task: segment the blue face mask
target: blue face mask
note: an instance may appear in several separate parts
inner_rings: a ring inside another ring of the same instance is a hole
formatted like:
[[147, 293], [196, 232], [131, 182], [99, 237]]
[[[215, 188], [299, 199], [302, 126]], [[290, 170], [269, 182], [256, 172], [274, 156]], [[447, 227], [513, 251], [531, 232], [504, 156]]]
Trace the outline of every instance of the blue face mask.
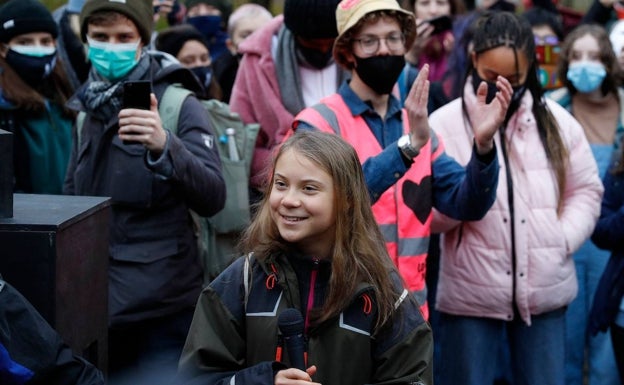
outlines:
[[197, 16], [188, 18], [187, 22], [194, 27], [207, 38], [209, 39], [217, 34], [221, 27], [221, 16], [213, 15], [204, 15], [202, 16]]
[[591, 61], [583, 61], [579, 62], [575, 62], [570, 64], [567, 74], [567, 78], [578, 91], [582, 93], [587, 93], [595, 91], [601, 86], [606, 75], [606, 69], [602, 63]]
[[115, 81], [120, 79], [127, 75], [137, 64], [137, 52], [140, 41], [132, 43], [127, 43], [117, 44], [100, 42], [87, 38], [89, 46], [88, 57], [97, 72], [103, 77], [111, 81]]
[[56, 51], [55, 47], [34, 46], [24, 46], [19, 45], [11, 47], [8, 51], [5, 59], [9, 65], [13, 68], [26, 83], [35, 88], [42, 80], [48, 77], [55, 67], [56, 61]]

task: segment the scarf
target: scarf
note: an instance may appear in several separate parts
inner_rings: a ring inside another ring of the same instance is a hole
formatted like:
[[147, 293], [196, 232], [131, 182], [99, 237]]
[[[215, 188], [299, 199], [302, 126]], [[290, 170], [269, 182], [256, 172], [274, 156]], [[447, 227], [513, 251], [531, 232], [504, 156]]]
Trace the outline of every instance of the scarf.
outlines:
[[132, 81], [142, 79], [148, 71], [150, 67], [150, 56], [143, 52], [135, 68], [128, 74], [124, 80], [120, 80], [113, 83], [106, 79], [100, 76], [94, 68], [90, 70], [86, 88], [79, 97], [82, 103], [85, 107], [87, 113], [102, 121], [108, 122], [112, 117], [117, 115], [122, 108], [123, 84], [126, 80]]
[[288, 29], [283, 26], [278, 33], [278, 39], [277, 48], [274, 60], [278, 84], [280, 89], [281, 99], [284, 106], [293, 116], [305, 108], [303, 98], [301, 82], [296, 55], [294, 36]]

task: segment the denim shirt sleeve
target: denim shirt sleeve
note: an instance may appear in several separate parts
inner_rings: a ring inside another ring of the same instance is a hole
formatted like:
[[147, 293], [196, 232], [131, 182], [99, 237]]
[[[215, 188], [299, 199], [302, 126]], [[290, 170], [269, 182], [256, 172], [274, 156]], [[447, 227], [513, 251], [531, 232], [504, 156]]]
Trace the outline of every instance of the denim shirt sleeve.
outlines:
[[[369, 196], [371, 200], [371, 204], [376, 202], [384, 191], [396, 183], [407, 171], [407, 167], [396, 142], [386, 148], [376, 156], [368, 158], [362, 165], [364, 175], [368, 190]], [[298, 130], [314, 130], [314, 127], [305, 122], [300, 121], [297, 127]]]
[[379, 198], [383, 192], [393, 185], [408, 171], [400, 151], [396, 143], [385, 148], [382, 152], [375, 156], [367, 159], [362, 166], [365, 179], [368, 189], [369, 195], [371, 199], [371, 203], [375, 203]]
[[433, 204], [435, 208], [444, 214], [454, 219], [463, 221], [476, 220], [482, 219], [495, 201], [498, 181], [499, 167], [497, 156], [493, 157], [489, 163], [485, 163], [478, 159], [475, 147], [473, 143], [472, 157], [464, 169], [456, 160], [445, 153], [441, 154], [432, 164], [433, 182]]

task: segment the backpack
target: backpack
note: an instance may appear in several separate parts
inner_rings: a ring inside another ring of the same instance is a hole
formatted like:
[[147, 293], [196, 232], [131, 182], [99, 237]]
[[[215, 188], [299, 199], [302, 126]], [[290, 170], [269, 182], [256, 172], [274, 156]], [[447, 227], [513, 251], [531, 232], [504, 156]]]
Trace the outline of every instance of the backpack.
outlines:
[[[256, 139], [261, 125], [254, 123], [245, 125], [238, 114], [231, 111], [228, 104], [214, 100], [199, 100], [205, 108], [215, 135], [222, 166], [222, 172], [226, 186], [226, 202], [223, 210], [211, 217], [202, 217], [190, 209], [196, 233], [199, 259], [204, 271], [204, 284], [207, 284], [226, 268], [233, 259], [239, 256], [236, 252], [236, 247], [240, 233], [250, 222], [249, 183], [250, 167]], [[159, 113], [163, 127], [172, 133], [177, 134], [179, 116], [185, 99], [194, 93], [177, 84], [168, 85], [159, 101]], [[231, 160], [229, 156], [227, 128], [234, 128], [236, 145], [240, 161]], [[77, 118], [77, 137], [80, 144], [81, 131], [85, 116], [85, 112], [80, 112]]]

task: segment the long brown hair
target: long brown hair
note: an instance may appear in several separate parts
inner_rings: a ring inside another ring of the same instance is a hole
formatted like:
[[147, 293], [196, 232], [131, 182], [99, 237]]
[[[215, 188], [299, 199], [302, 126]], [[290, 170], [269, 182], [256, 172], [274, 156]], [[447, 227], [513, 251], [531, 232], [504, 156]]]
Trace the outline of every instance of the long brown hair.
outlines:
[[331, 257], [331, 269], [330, 288], [325, 302], [321, 310], [312, 314], [312, 322], [317, 324], [339, 314], [350, 302], [360, 283], [365, 282], [372, 285], [379, 314], [376, 326], [382, 325], [391, 317], [398, 295], [393, 288], [389, 272], [395, 268], [387, 253], [383, 237], [374, 218], [360, 162], [354, 149], [337, 135], [313, 131], [301, 130], [286, 141], [280, 148], [273, 161], [270, 185], [258, 209], [256, 216], [243, 236], [243, 246], [245, 253], [254, 252], [254, 256], [260, 260], [265, 260], [275, 253], [283, 252], [291, 247], [280, 235], [277, 227], [270, 215], [269, 199], [274, 183], [275, 164], [281, 155], [291, 150], [308, 159], [331, 176], [334, 184], [334, 203], [336, 219], [335, 245]]
[[42, 113], [46, 108], [46, 98], [63, 107], [64, 113], [71, 118], [75, 114], [70, 110], [65, 108], [65, 104], [74, 92], [65, 73], [64, 67], [58, 58], [55, 66], [48, 78], [43, 81], [40, 89], [35, 89], [22, 80], [15, 69], [10, 66], [3, 57], [0, 56], [0, 88], [4, 97], [13, 104], [19, 110], [26, 112]]

